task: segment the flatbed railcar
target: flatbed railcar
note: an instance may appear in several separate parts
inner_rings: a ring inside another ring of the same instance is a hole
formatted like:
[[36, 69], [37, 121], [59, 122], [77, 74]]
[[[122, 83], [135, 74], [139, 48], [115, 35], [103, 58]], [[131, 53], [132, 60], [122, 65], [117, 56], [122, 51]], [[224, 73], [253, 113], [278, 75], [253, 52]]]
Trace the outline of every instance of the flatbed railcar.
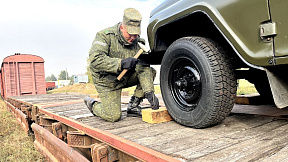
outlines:
[[[113, 123], [107, 122], [91, 114], [83, 102], [85, 95], [69, 94], [45, 94], [43, 95], [33, 95], [8, 97], [6, 100], [8, 107], [15, 115], [23, 127], [27, 132], [33, 132], [35, 136], [35, 146], [52, 161], [94, 161], [191, 161], [195, 160], [204, 161], [237, 161], [235, 160], [247, 161], [251, 160], [256, 161], [266, 160], [270, 161], [287, 159], [288, 137], [288, 124], [287, 120], [278, 120], [273, 117], [250, 114], [243, 114], [243, 109], [249, 111], [256, 109], [268, 110], [271, 106], [259, 105], [235, 105], [233, 110], [238, 113], [233, 113], [222, 123], [216, 126], [204, 129], [195, 129], [180, 125], [173, 121], [155, 124], [144, 123], [141, 118], [131, 117], [126, 117], [125, 109], [128, 103], [129, 97], [122, 97], [123, 109], [121, 121]], [[288, 113], [285, 109], [281, 110], [275, 109], [283, 114]], [[148, 103], [145, 100], [144, 105]]]

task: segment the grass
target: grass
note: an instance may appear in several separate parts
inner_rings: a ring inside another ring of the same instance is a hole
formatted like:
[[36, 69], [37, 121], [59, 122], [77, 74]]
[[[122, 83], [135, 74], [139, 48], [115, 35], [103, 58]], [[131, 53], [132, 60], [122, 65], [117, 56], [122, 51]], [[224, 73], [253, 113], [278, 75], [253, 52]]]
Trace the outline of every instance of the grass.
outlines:
[[249, 83], [247, 80], [241, 79], [239, 80], [238, 80], [237, 95], [241, 95], [248, 94], [258, 93], [253, 84]]
[[[56, 89], [48, 91], [47, 93], [51, 94], [54, 93], [72, 93], [89, 94], [97, 94], [97, 92], [93, 84], [89, 83], [85, 84], [80, 84], [70, 85]], [[135, 86], [127, 88], [126, 88], [121, 91], [128, 91], [129, 93], [129, 95], [133, 95], [135, 88]], [[155, 93], [157, 94], [161, 94], [160, 90], [160, 86], [159, 85], [155, 85]]]
[[[48, 93], [71, 93], [90, 94], [97, 94], [97, 92], [93, 84], [88, 83], [86, 84], [79, 84], [71, 85], [63, 87], [46, 92]], [[241, 80], [243, 79], [239, 80], [238, 81], [237, 95], [258, 93], [257, 92], [257, 91], [254, 86], [254, 85], [245, 80]], [[123, 89], [123, 91], [128, 91], [129, 93], [129, 95], [133, 95], [135, 87], [134, 85], [133, 87], [131, 87]], [[160, 86], [159, 85], [155, 85], [154, 87], [155, 89], [155, 93], [157, 94], [161, 94]]]
[[0, 98], [0, 152], [0, 162], [13, 161], [25, 162], [28, 161], [45, 161], [45, 158], [34, 148], [33, 139], [32, 137], [27, 135], [23, 130], [21, 126], [17, 123], [16, 118], [7, 109], [4, 101]]
[[86, 84], [80, 84], [70, 85], [63, 87], [51, 90], [47, 92], [48, 94], [59, 93], [72, 93], [89, 94], [97, 94], [97, 92], [93, 84], [88, 83]]

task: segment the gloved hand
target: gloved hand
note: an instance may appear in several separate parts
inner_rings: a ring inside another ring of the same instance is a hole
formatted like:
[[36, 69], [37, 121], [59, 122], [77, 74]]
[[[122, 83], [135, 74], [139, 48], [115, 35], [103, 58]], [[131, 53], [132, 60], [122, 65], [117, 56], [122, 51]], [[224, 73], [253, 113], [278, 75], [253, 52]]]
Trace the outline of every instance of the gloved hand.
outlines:
[[159, 108], [159, 101], [157, 97], [155, 96], [154, 92], [147, 92], [149, 93], [145, 93], [145, 98], [147, 98], [147, 99], [151, 105], [152, 109], [154, 110], [158, 110]]
[[129, 58], [123, 59], [121, 61], [121, 67], [122, 71], [124, 69], [134, 69], [135, 68], [137, 63], [138, 63], [139, 60], [135, 58], [131, 57], [127, 57]]

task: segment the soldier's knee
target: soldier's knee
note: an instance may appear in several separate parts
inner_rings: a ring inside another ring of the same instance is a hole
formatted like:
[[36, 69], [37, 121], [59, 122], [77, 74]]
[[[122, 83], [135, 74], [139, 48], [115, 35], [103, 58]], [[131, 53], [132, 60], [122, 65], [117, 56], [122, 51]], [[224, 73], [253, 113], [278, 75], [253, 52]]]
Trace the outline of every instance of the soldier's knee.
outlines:
[[109, 121], [111, 122], [115, 122], [120, 120], [121, 118], [121, 111], [120, 113], [116, 113], [110, 116]]

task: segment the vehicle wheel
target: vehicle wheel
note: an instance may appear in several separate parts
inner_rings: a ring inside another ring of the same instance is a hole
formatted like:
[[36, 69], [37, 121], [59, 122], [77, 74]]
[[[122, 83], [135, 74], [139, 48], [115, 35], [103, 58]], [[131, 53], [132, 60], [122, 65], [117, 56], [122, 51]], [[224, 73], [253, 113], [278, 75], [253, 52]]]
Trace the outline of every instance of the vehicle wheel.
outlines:
[[186, 126], [197, 128], [202, 128], [214, 125], [225, 119], [229, 114], [234, 105], [234, 101], [236, 96], [237, 84], [235, 76], [230, 64], [224, 52], [216, 43], [209, 39], [200, 37], [186, 37], [177, 40], [169, 46], [162, 60], [160, 76], [160, 84], [162, 96], [168, 111], [174, 120]]

